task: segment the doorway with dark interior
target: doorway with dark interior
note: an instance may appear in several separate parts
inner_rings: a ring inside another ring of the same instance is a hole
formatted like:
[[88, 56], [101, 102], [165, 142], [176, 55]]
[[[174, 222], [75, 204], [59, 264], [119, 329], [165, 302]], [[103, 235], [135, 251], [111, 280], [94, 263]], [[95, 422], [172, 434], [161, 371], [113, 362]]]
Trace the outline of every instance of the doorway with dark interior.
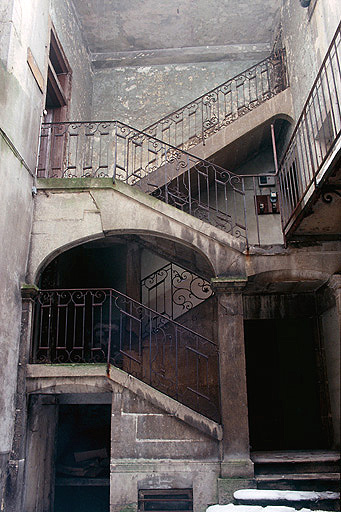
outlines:
[[59, 405], [59, 414], [56, 443], [55, 466], [54, 512], [108, 512], [110, 505], [110, 445], [111, 405], [107, 404], [69, 403], [75, 400], [65, 400], [65, 403]]
[[320, 376], [318, 370], [318, 359], [320, 355], [316, 345], [316, 323], [313, 318], [245, 320], [245, 342], [247, 377], [250, 442], [252, 451], [294, 450], [328, 448], [328, 437], [322, 416], [321, 403], [326, 397], [321, 396]]

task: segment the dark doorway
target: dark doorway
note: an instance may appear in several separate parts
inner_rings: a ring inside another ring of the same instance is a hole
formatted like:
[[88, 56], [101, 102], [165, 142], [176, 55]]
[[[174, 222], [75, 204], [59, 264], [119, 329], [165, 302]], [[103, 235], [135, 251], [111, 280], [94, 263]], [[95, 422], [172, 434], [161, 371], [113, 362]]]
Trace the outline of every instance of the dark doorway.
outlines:
[[73, 405], [59, 405], [59, 415], [56, 452], [55, 481], [55, 501], [54, 512], [108, 512], [110, 507], [109, 491], [110, 431], [111, 409], [110, 405], [71, 404]]
[[321, 418], [317, 366], [317, 353], [315, 349], [315, 324], [312, 318], [302, 318], [298, 319], [264, 320], [249, 320], [245, 322], [245, 339], [250, 437], [251, 450], [307, 449], [326, 448], [326, 442], [324, 438]]

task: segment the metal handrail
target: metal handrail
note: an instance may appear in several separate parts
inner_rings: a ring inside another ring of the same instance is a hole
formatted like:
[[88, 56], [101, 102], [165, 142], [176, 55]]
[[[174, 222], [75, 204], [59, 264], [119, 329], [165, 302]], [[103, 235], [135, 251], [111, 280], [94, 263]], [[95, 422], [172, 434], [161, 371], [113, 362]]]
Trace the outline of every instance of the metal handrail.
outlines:
[[109, 366], [114, 365], [199, 412], [217, 421], [219, 417], [218, 378], [218, 347], [216, 343], [203, 336], [112, 288], [55, 289], [38, 291], [34, 299], [34, 321], [30, 362], [36, 364], [105, 363]]
[[326, 161], [332, 152], [340, 137], [341, 131], [341, 112], [340, 108], [341, 98], [340, 46], [341, 40], [340, 35], [341, 23], [340, 23], [333, 38], [296, 124], [286, 150], [280, 162], [278, 176], [280, 189], [282, 209], [282, 229], [287, 236], [295, 227], [304, 209], [313, 199], [325, 181], [327, 174], [319, 175]]
[[243, 71], [216, 87], [210, 90], [173, 112], [165, 116], [148, 126], [143, 131], [183, 149], [188, 149], [200, 143], [205, 144], [206, 139], [221, 129], [275, 95], [287, 88], [289, 84], [286, 69], [285, 49], [280, 49], [261, 61]]

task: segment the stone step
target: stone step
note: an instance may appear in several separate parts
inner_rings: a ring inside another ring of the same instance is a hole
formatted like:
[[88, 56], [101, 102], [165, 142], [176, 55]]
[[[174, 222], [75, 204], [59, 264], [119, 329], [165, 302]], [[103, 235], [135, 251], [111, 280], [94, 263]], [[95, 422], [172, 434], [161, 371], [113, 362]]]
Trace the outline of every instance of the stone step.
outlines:
[[316, 451], [288, 451], [266, 452], [253, 452], [252, 457], [255, 467], [255, 476], [261, 475], [292, 474], [305, 473], [303, 474], [314, 473], [340, 473], [340, 454], [335, 451], [325, 451], [320, 450]]
[[278, 481], [287, 480], [298, 481], [307, 480], [318, 481], [322, 480], [327, 481], [340, 481], [340, 473], [326, 473], [300, 473], [296, 474], [290, 473], [286, 474], [275, 474], [257, 475], [255, 478], [257, 482], [268, 481]]
[[331, 491], [338, 491], [340, 482], [340, 473], [330, 473], [301, 473], [295, 474], [291, 473], [277, 474], [262, 474], [255, 477], [257, 488], [266, 490], [270, 489], [287, 490]]
[[333, 450], [287, 450], [289, 451], [252, 452], [251, 457], [254, 463], [302, 463], [306, 462], [310, 463], [312, 462], [316, 463], [321, 462], [336, 462], [340, 463], [340, 452]]
[[281, 506], [289, 505], [297, 509], [301, 509], [304, 507], [308, 507], [312, 510], [339, 510], [338, 503], [341, 495], [337, 492], [327, 491], [307, 491], [285, 490], [243, 489], [242, 489], [235, 492], [233, 496], [237, 505], [258, 505], [263, 507], [268, 505]]
[[[206, 512], [297, 512], [297, 509], [290, 506], [267, 506], [263, 507], [258, 505], [243, 505], [229, 504], [227, 505], [213, 505], [207, 508]], [[299, 512], [311, 512], [311, 508], [301, 508]], [[314, 512], [327, 512], [329, 511], [317, 510]]]

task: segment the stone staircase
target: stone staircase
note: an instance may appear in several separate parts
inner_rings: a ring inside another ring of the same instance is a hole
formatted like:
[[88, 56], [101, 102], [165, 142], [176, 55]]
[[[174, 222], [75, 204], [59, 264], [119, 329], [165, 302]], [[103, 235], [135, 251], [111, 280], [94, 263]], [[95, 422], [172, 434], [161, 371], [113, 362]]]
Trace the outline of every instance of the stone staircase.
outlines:
[[274, 511], [283, 506], [299, 509], [306, 507], [310, 510], [340, 510], [340, 454], [336, 451], [295, 451], [281, 452], [254, 452], [251, 456], [254, 463], [256, 489], [240, 490], [234, 493], [234, 503], [239, 511], [238, 505], [250, 507], [250, 512], [258, 507], [273, 507]]
[[252, 457], [255, 467], [255, 478], [258, 489], [269, 489], [306, 491], [310, 490], [323, 491], [338, 491], [340, 479], [340, 454], [336, 451], [291, 451], [287, 452], [253, 452]]
[[235, 505], [236, 503], [235, 511], [243, 507], [251, 512], [257, 512], [257, 510], [267, 510], [275, 512], [288, 512], [292, 510], [308, 510], [331, 511], [338, 511], [340, 494], [336, 492], [328, 491], [304, 491], [282, 490], [269, 490], [247, 489], [235, 491], [234, 495]]

